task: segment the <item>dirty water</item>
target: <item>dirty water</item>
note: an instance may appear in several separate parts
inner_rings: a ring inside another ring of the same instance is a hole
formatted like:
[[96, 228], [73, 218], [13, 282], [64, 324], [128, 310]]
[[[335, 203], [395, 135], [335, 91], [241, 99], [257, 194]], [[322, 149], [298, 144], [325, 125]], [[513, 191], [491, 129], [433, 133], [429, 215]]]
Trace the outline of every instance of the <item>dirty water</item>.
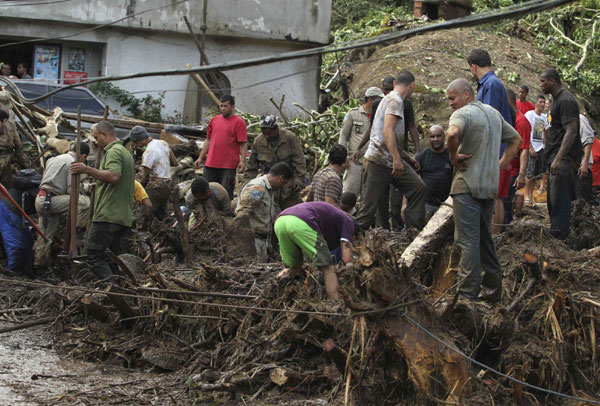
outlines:
[[[8, 406], [17, 405], [22, 406], [83, 404], [112, 404], [115, 398], [135, 399], [136, 392], [144, 391], [153, 386], [152, 382], [166, 379], [164, 374], [157, 374], [139, 371], [131, 371], [117, 366], [103, 365], [67, 359], [61, 359], [54, 348], [51, 336], [42, 325], [28, 329], [0, 334], [0, 406]], [[10, 323], [0, 322], [0, 327], [9, 327]], [[109, 397], [112, 401], [105, 403], [102, 397]], [[148, 398], [148, 393], [143, 397]]]

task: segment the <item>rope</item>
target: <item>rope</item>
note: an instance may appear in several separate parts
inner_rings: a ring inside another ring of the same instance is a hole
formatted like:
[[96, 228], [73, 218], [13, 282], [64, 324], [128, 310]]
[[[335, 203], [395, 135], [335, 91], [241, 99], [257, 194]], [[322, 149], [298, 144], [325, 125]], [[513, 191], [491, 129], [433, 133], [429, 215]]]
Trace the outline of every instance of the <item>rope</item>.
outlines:
[[515, 383], [520, 384], [531, 389], [539, 391], [548, 394], [557, 396], [576, 401], [594, 404], [600, 404], [600, 401], [581, 398], [555, 391], [539, 387], [520, 380], [505, 374], [480, 362], [465, 354], [451, 345], [439, 338], [405, 313], [402, 314], [403, 317], [417, 328], [429, 336], [448, 349], [478, 366], [497, 375], [505, 378]]

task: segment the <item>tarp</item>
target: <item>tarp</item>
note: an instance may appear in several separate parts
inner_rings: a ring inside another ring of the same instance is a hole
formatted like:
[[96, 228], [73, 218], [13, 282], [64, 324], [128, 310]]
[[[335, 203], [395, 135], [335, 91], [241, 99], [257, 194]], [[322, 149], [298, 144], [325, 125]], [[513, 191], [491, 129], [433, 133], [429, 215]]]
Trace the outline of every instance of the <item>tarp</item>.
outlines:
[[8, 258], [8, 264], [7, 268], [12, 271], [22, 273], [29, 273], [33, 260], [33, 237], [29, 229], [22, 227], [21, 217], [10, 211], [2, 201], [0, 201], [0, 232], [6, 254]]

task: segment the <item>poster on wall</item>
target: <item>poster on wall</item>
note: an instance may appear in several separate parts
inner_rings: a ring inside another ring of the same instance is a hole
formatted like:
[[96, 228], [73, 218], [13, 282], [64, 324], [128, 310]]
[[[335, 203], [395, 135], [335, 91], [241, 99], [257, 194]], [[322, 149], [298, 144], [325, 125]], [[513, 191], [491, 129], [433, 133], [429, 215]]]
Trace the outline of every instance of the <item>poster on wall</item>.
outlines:
[[56, 45], [35, 45], [34, 75], [34, 79], [59, 79], [60, 46]]
[[88, 76], [88, 73], [84, 72], [65, 71], [64, 74], [64, 79], [63, 84], [67, 85], [72, 84], [78, 83], [86, 80]]
[[85, 49], [77, 48], [69, 48], [68, 71], [79, 72], [83, 72], [85, 69]]

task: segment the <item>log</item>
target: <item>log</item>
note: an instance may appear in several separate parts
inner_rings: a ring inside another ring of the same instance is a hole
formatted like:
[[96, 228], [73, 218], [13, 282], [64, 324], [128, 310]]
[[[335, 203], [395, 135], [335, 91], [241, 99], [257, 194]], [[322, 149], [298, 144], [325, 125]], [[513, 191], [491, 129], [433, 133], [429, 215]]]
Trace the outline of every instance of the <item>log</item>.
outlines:
[[9, 326], [11, 327], [0, 328], [0, 334], [10, 332], [27, 328], [39, 325], [44, 324], [50, 323], [56, 319], [55, 317], [48, 317], [40, 319], [22, 323], [17, 325]]
[[101, 305], [94, 301], [91, 295], [84, 295], [80, 301], [88, 313], [97, 319], [104, 322], [109, 319], [109, 312], [106, 307]]
[[460, 405], [459, 401], [462, 396], [471, 392], [469, 363], [463, 358], [442, 346], [436, 341], [419, 330], [412, 324], [402, 318], [391, 318], [378, 323], [382, 331], [388, 338], [396, 350], [405, 360], [408, 367], [408, 376], [415, 387], [420, 404], [429, 404], [427, 394], [440, 398], [445, 397], [445, 401]]
[[427, 224], [410, 245], [406, 248], [399, 261], [401, 269], [405, 271], [422, 269], [431, 258], [430, 253], [437, 252], [446, 240], [452, 237], [453, 225], [454, 227], [453, 216], [452, 199], [450, 196], [432, 217]]
[[128, 305], [123, 297], [115, 295], [111, 295], [110, 292], [121, 293], [117, 287], [110, 285], [106, 293], [107, 296], [113, 305], [114, 305], [124, 318], [134, 318], [138, 314]]

